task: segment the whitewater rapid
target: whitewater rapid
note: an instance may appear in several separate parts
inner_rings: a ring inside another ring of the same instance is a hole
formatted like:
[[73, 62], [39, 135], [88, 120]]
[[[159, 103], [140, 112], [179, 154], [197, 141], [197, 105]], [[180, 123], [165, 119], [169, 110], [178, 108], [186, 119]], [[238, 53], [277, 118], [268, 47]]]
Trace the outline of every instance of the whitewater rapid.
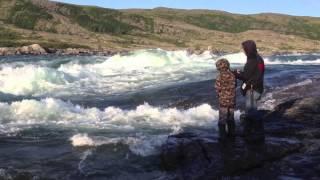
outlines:
[[[125, 131], [137, 130], [145, 128], [170, 130], [175, 131], [187, 126], [205, 126], [214, 123], [218, 118], [218, 111], [213, 109], [210, 105], [205, 104], [185, 110], [180, 110], [176, 108], [166, 108], [154, 107], [146, 103], [138, 106], [132, 110], [125, 110], [115, 107], [108, 107], [103, 110], [100, 110], [96, 108], [86, 108], [56, 99], [51, 98], [47, 98], [39, 101], [35, 100], [26, 100], [10, 103], [0, 103], [0, 120], [1, 124], [0, 132], [13, 131], [18, 128], [26, 128], [33, 125], [61, 125], [67, 127], [80, 127], [109, 130], [112, 131], [118, 130]], [[10, 131], [9, 125], [14, 128]]]
[[[138, 92], [142, 90], [169, 86], [174, 84], [195, 82], [213, 79], [216, 77], [215, 64], [216, 60], [223, 57], [228, 59], [234, 69], [241, 67], [245, 62], [246, 56], [242, 53], [232, 54], [221, 57], [214, 55], [207, 51], [200, 55], [190, 55], [185, 51], [166, 51], [159, 49], [154, 49], [150, 50], [141, 50], [132, 52], [126, 55], [116, 55], [109, 57], [93, 57], [89, 60], [85, 59], [81, 61], [76, 58], [72, 60], [61, 60], [60, 64], [55, 64], [49, 61], [30, 61], [8, 62], [0, 64], [0, 92], [14, 95], [40, 97], [57, 97], [55, 98], [70, 96], [94, 96], [99, 95], [103, 96], [112, 95], [117, 95], [127, 93]], [[272, 59], [266, 58], [266, 64], [272, 65], [277, 64], [307, 65], [314, 64], [320, 64], [320, 59], [306, 61], [300, 59], [284, 61], [276, 58]]]
[[[150, 90], [215, 79], [216, 73], [215, 62], [220, 58], [227, 58], [230, 62], [233, 69], [242, 68], [246, 59], [244, 53], [231, 54], [220, 57], [207, 51], [201, 55], [190, 55], [185, 51], [166, 51], [159, 49], [133, 51], [126, 55], [116, 55], [109, 57], [51, 57], [41, 56], [36, 58], [30, 57], [0, 60], [0, 97], [18, 97], [23, 99], [6, 102], [0, 102], [0, 134], [14, 136], [25, 130], [31, 129], [35, 127], [51, 127], [75, 130], [69, 141], [74, 147], [85, 146], [92, 147], [111, 144], [127, 144], [131, 151], [138, 155], [147, 156], [156, 152], [169, 134], [176, 134], [190, 127], [215, 129], [218, 118], [218, 110], [207, 103], [201, 104], [191, 108], [183, 109], [153, 106], [146, 102], [129, 109], [112, 106], [101, 108], [72, 103], [72, 98], [86, 99], [105, 98], [115, 96], [124, 97], [128, 94]], [[292, 73], [296, 74], [309, 71], [304, 69], [287, 71], [289, 66], [305, 66], [312, 69], [312, 65], [320, 65], [319, 57], [310, 58], [298, 55], [293, 58], [286, 58], [278, 56], [265, 58], [267, 67], [273, 66], [273, 71], [266, 79], [270, 83], [281, 90], [312, 83], [312, 77], [320, 73], [297, 75], [293, 82], [288, 82], [286, 87], [282, 87], [291, 77]], [[265, 96], [265, 107], [271, 109], [275, 103], [271, 93]], [[98, 136], [90, 133], [99, 130], [109, 133], [113, 136]], [[237, 111], [235, 116], [238, 120], [241, 111]]]
[[[218, 111], [214, 109], [209, 105], [205, 104], [185, 110], [174, 108], [167, 108], [153, 107], [146, 103], [138, 106], [134, 109], [130, 110], [125, 110], [115, 107], [108, 107], [103, 110], [95, 108], [86, 108], [67, 102], [51, 98], [47, 98], [39, 101], [35, 100], [24, 100], [20, 102], [14, 102], [10, 104], [6, 103], [0, 103], [0, 134], [13, 136], [22, 131], [41, 126], [44, 127], [51, 127], [75, 130], [81, 130], [86, 129], [90, 131], [102, 130], [114, 134], [120, 133], [130, 134], [123, 137], [91, 137], [86, 134], [76, 134], [70, 138], [71, 144], [76, 147], [81, 146], [96, 146], [121, 143], [129, 146], [130, 150], [137, 155], [147, 156], [158, 152], [159, 146], [165, 142], [167, 135], [179, 133], [186, 127], [207, 128], [215, 128], [218, 120]], [[240, 115], [240, 111], [236, 111], [236, 119], [238, 120]], [[159, 132], [154, 134], [149, 132]]]
[[208, 53], [199, 56], [195, 55], [190, 56], [184, 51], [171, 52], [160, 50], [141, 50], [129, 54], [125, 56], [117, 55], [110, 57], [106, 57], [102, 60], [101, 58], [92, 58], [92, 62], [88, 64], [79, 63], [79, 61], [71, 61], [52, 68], [49, 63], [37, 62], [33, 62], [5, 63], [0, 66], [0, 91], [7, 94], [41, 97], [47, 96], [54, 97], [68, 96], [103, 95], [122, 94], [122, 93], [138, 91], [145, 89], [171, 85], [171, 84], [204, 80], [214, 76], [212, 69], [214, 69], [215, 56]]

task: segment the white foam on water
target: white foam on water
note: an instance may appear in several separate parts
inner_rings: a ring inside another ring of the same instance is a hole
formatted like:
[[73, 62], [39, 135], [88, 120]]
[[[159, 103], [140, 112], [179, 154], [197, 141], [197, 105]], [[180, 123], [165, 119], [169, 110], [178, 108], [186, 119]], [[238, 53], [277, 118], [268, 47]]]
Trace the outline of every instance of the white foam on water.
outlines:
[[265, 59], [267, 64], [276, 65], [280, 64], [287, 65], [320, 65], [320, 59], [312, 60], [302, 60], [300, 59], [292, 61], [287, 61], [279, 59], [271, 60], [267, 58]]
[[[226, 58], [231, 62], [231, 68], [241, 68], [246, 61], [246, 56], [242, 53], [231, 54], [220, 57], [214, 55], [207, 51], [200, 55], [190, 54], [186, 51], [167, 51], [159, 49], [150, 49], [148, 50], [140, 50], [131, 52], [126, 55], [115, 55], [111, 57], [92, 57], [92, 63], [81, 63], [75, 55], [74, 60], [68, 59], [68, 63], [62, 64], [56, 68], [50, 68], [52, 63], [34, 62], [30, 62], [8, 63], [0, 64], [0, 92], [16, 95], [30, 95], [40, 97], [46, 96], [58, 98], [62, 96], [106, 95], [119, 94], [138, 91], [149, 88], [165, 87], [171, 85], [180, 83], [195, 82], [212, 79], [214, 79], [216, 70], [215, 63], [217, 59]], [[299, 60], [295, 61], [271, 60], [265, 58], [266, 64], [291, 64], [295, 65], [306, 64], [320, 64], [320, 60], [308, 61]], [[60, 59], [53, 59], [52, 61], [60, 62]], [[85, 59], [86, 62], [90, 60]]]
[[45, 92], [49, 92], [53, 91], [57, 89], [63, 89], [63, 87], [72, 82], [74, 78], [65, 73], [58, 71], [54, 69], [43, 67], [38, 67], [31, 65], [26, 65], [28, 66], [14, 68], [10, 67], [1, 68], [3, 69], [0, 72], [0, 91], [6, 93], [18, 95], [28, 95], [32, 94], [36, 95]]
[[216, 56], [206, 52], [201, 55], [190, 55], [185, 51], [166, 51], [159, 49], [154, 50], [141, 50], [132, 52], [125, 56], [117, 55], [110, 57], [104, 57], [104, 61], [101, 57], [91, 57], [94, 63], [86, 64], [79, 63], [76, 56], [70, 63], [60, 65], [57, 69], [46, 67], [45, 64], [34, 64], [26, 62], [25, 66], [13, 64], [2, 64], [0, 70], [0, 91], [5, 93], [17, 95], [49, 96], [54, 97], [69, 95], [84, 95], [101, 94], [106, 95], [137, 91], [147, 88], [152, 88], [162, 86], [167, 86], [171, 84], [197, 81], [209, 79], [213, 79], [215, 66], [214, 64]]
[[[57, 126], [61, 126], [67, 128], [80, 129], [84, 128], [101, 129], [107, 132], [117, 132], [121, 131], [139, 134], [134, 137], [111, 138], [105, 137], [90, 137], [86, 134], [78, 134], [70, 138], [72, 145], [76, 147], [83, 146], [97, 146], [105, 144], [113, 144], [120, 143], [127, 144], [133, 153], [143, 156], [147, 156], [155, 153], [158, 148], [165, 140], [168, 135], [178, 133], [186, 127], [215, 128], [218, 120], [218, 111], [213, 109], [210, 105], [205, 104], [185, 110], [181, 110], [176, 108], [163, 108], [151, 106], [146, 103], [139, 106], [132, 110], [125, 110], [114, 107], [108, 107], [103, 110], [95, 108], [86, 108], [56, 99], [51, 98], [47, 98], [39, 101], [33, 100], [26, 100], [10, 103], [0, 103], [0, 122], [1, 124], [0, 133], [3, 134], [11, 133], [15, 131], [19, 131], [41, 125], [48, 126], [52, 125]], [[148, 134], [151, 132], [158, 131], [163, 129], [162, 134], [156, 135]], [[238, 120], [241, 112], [237, 111], [235, 117]]]
[[[103, 110], [100, 110], [96, 108], [86, 108], [56, 99], [51, 98], [47, 98], [39, 101], [35, 100], [26, 100], [14, 102], [10, 104], [6, 103], [0, 103], [0, 122], [2, 127], [0, 131], [5, 132], [11, 130], [31, 127], [35, 125], [56, 125], [74, 128], [85, 128], [102, 129], [112, 131], [118, 130], [125, 131], [133, 131], [143, 129], [154, 129], [178, 131], [183, 128], [192, 126], [201, 127], [215, 126], [216, 122], [218, 119], [218, 111], [213, 109], [210, 105], [205, 104], [185, 110], [181, 110], [176, 108], [162, 108], [152, 106], [146, 103], [136, 107], [136, 109], [129, 110], [125, 110], [115, 107], [108, 107]], [[238, 112], [235, 118], [238, 118]]]
[[95, 145], [95, 142], [90, 138], [89, 138], [87, 134], [79, 134], [72, 136], [70, 139], [72, 143], [72, 145], [77, 147], [78, 146], [91, 146]]
[[92, 155], [92, 150], [90, 149], [88, 150], [86, 150], [82, 155], [80, 158], [80, 162], [78, 164], [78, 169], [81, 174], [85, 174], [84, 167], [85, 169], [85, 162], [87, 158], [91, 155]]
[[[116, 55], [111, 57], [102, 63], [87, 65], [82, 65], [70, 63], [63, 65], [58, 69], [62, 71], [83, 79], [82, 83], [84, 87], [90, 87], [90, 85], [95, 86], [95, 90], [102, 94], [115, 93], [120, 93], [130, 91], [130, 92], [152, 87], [166, 86], [177, 83], [186, 82], [190, 82], [209, 79], [214, 77], [213, 71], [215, 70], [213, 56], [209, 55], [194, 55], [190, 56], [184, 51], [177, 51], [175, 52], [159, 50], [142, 50], [133, 52], [126, 56]], [[207, 75], [211, 71], [211, 77]], [[91, 84], [87, 86], [88, 82]]]
[[94, 136], [90, 137], [89, 138], [88, 134], [76, 134], [69, 139], [74, 147], [94, 147], [96, 146], [107, 145], [124, 144], [129, 146], [130, 151], [137, 155], [144, 156], [148, 156], [156, 154], [160, 152], [160, 146], [164, 144], [167, 139], [168, 135], [158, 135], [146, 136], [142, 135], [139, 137], [125, 137], [119, 138], [97, 137]]
[[[320, 65], [320, 59], [310, 60], [304, 60], [300, 59], [289, 61], [291, 60], [284, 60], [279, 57], [273, 60], [267, 57], [264, 57], [265, 64], [268, 65], [268, 64], [273, 65]], [[220, 57], [221, 58], [226, 58], [232, 64], [245, 64], [247, 59], [245, 54], [241, 52], [241, 53], [230, 54]]]
[[237, 53], [225, 55], [219, 58], [224, 58], [228, 60], [230, 64], [244, 64], [246, 63], [246, 59], [247, 59], [245, 54], [240, 52], [241, 53]]
[[166, 142], [168, 136], [166, 135], [160, 135], [156, 136], [148, 136], [137, 138], [127, 138], [129, 139], [125, 143], [129, 145], [129, 148], [134, 154], [142, 156], [148, 156], [156, 154], [159, 154], [161, 149], [160, 147]]

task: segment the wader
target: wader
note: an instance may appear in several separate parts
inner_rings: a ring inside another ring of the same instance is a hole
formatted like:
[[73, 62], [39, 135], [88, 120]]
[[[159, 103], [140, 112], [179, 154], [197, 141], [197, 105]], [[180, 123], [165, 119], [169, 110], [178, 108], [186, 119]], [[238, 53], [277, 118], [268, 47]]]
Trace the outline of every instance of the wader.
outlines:
[[243, 128], [243, 134], [246, 140], [252, 142], [263, 142], [264, 140], [264, 127], [261, 112], [257, 110], [257, 101], [260, 99], [261, 95], [253, 90], [252, 86], [251, 89], [247, 91], [246, 96], [246, 113], [240, 116], [240, 121]]

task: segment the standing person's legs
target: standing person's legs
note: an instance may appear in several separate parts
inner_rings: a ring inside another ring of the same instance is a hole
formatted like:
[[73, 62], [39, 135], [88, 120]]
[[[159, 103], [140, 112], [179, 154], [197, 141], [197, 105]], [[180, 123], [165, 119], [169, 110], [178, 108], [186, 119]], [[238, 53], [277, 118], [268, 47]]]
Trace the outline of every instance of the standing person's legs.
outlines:
[[246, 93], [246, 107], [245, 109], [247, 114], [250, 110], [256, 111], [254, 110], [258, 110], [257, 109], [258, 100], [261, 98], [261, 94], [257, 92], [252, 90], [248, 90]]
[[264, 139], [263, 128], [263, 123], [259, 113], [259, 111], [257, 111], [257, 107], [258, 101], [261, 97], [261, 94], [255, 91], [250, 91], [249, 89], [246, 94], [246, 114], [243, 120], [242, 119], [243, 128], [243, 132], [245, 137], [247, 137], [247, 140], [251, 141], [255, 141], [257, 139]]
[[235, 137], [235, 127], [234, 112], [234, 108], [228, 108], [228, 117], [227, 122], [228, 132], [228, 136], [231, 137]]
[[218, 124], [219, 132], [219, 138], [220, 140], [224, 140], [226, 138], [227, 134], [226, 129], [226, 125], [228, 118], [228, 108], [222, 107], [220, 107], [219, 110], [219, 120]]

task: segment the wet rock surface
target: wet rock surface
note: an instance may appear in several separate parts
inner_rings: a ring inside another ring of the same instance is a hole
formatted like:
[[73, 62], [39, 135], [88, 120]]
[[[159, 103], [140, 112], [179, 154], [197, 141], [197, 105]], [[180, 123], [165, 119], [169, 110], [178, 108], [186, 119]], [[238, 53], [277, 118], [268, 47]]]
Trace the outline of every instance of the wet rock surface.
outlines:
[[[183, 133], [168, 137], [167, 142], [163, 145], [161, 157], [162, 161], [162, 168], [169, 173], [168, 179], [214, 179], [218, 178], [255, 179], [290, 179], [294, 178], [301, 179], [316, 179], [320, 178], [320, 168], [319, 164], [320, 160], [320, 97], [315, 97], [292, 100], [281, 104], [272, 112], [265, 111], [262, 115], [264, 123], [266, 140], [263, 142], [248, 142], [241, 135], [239, 131], [237, 138], [233, 141], [230, 140], [225, 143], [219, 142], [216, 133], [200, 132], [195, 132]], [[238, 130], [240, 129], [238, 124]]]

